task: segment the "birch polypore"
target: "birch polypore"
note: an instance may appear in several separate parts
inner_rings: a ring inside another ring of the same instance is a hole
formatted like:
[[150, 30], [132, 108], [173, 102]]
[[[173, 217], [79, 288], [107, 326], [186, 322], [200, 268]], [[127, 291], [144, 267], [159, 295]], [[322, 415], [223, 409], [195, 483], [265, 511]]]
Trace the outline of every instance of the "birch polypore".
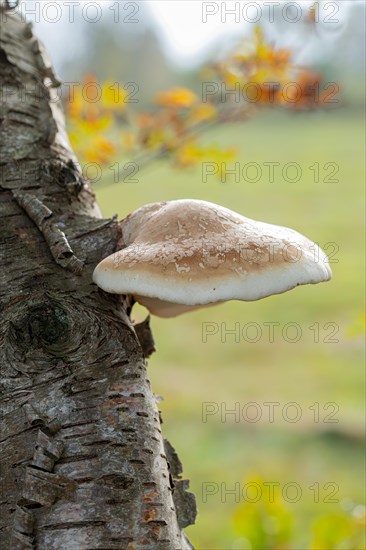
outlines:
[[121, 222], [123, 248], [101, 261], [94, 271], [93, 280], [101, 288], [109, 293], [134, 295], [135, 300], [147, 308], [151, 313], [161, 317], [172, 317], [188, 311], [230, 300], [252, 301], [288, 291], [299, 285], [314, 284], [329, 280], [332, 274], [326, 255], [316, 244], [294, 230], [249, 219], [222, 206], [200, 200], [184, 199], [145, 205], [128, 216]]

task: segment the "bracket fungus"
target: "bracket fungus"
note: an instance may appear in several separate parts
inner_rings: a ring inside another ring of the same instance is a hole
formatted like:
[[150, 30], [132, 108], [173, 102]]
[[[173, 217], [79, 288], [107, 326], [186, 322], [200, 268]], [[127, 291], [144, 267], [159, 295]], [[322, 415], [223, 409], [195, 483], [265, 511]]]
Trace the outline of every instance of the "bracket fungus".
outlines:
[[199, 200], [186, 199], [147, 204], [122, 220], [122, 248], [99, 263], [94, 271], [93, 280], [103, 290], [110, 293], [131, 295], [153, 314], [162, 317], [173, 317], [188, 311], [230, 300], [250, 301], [285, 292], [299, 285], [314, 284], [329, 280], [332, 275], [326, 255], [317, 245], [292, 229], [252, 220], [219, 205]]

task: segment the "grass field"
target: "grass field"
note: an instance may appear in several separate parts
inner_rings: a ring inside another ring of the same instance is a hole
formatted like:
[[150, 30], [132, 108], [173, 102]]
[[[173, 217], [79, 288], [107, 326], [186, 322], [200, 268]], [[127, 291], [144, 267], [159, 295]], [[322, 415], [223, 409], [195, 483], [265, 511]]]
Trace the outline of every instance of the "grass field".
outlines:
[[[107, 216], [117, 213], [120, 218], [146, 203], [179, 198], [199, 198], [219, 203], [252, 218], [294, 228], [321, 245], [332, 257], [333, 280], [326, 284], [298, 288], [286, 294], [251, 303], [233, 302], [168, 320], [151, 319], [158, 352], [149, 360], [149, 373], [155, 392], [165, 397], [160, 406], [163, 412], [164, 432], [178, 452], [197, 498], [199, 513], [197, 525], [187, 528], [187, 534], [198, 549], [257, 548], [233, 528], [233, 515], [238, 507], [233, 494], [225, 496], [222, 487], [230, 489], [258, 476], [267, 483], [277, 482], [281, 491], [287, 483], [298, 484], [302, 493], [297, 503], [285, 503], [295, 516], [292, 550], [308, 548], [311, 539], [310, 524], [315, 517], [345, 509], [351, 502], [362, 503], [364, 499], [364, 478], [362, 445], [364, 394], [365, 389], [362, 334], [364, 250], [364, 176], [362, 160], [365, 146], [362, 112], [344, 109], [331, 112], [288, 115], [268, 111], [242, 125], [227, 126], [206, 137], [208, 143], [237, 147], [240, 167], [248, 170], [248, 179], [254, 179], [254, 169], [244, 165], [250, 162], [260, 167], [263, 176], [256, 182], [228, 176], [224, 183], [213, 175], [203, 184], [201, 168], [180, 172], [160, 162], [138, 173], [139, 183], [112, 183], [107, 177], [94, 186], [103, 214]], [[288, 163], [297, 163], [302, 170], [298, 182], [285, 181], [294, 177]], [[217, 333], [202, 339], [205, 323], [216, 323]], [[274, 182], [269, 182], [268, 162], [277, 162]], [[240, 340], [223, 331], [234, 327], [239, 322]], [[272, 343], [269, 338], [268, 322], [277, 322]], [[208, 482], [218, 489], [217, 493], [204, 497]], [[270, 423], [267, 401], [277, 403]], [[141, 320], [145, 314], [142, 307], [133, 312], [135, 319]], [[203, 422], [202, 413], [208, 403], [212, 412]], [[224, 412], [237, 407], [240, 417]], [[313, 487], [319, 483], [319, 498], [315, 498]], [[326, 502], [334, 489], [333, 502]], [[319, 181], [313, 180], [318, 166]], [[261, 419], [250, 421], [261, 413]], [[289, 421], [298, 415], [298, 422]]]

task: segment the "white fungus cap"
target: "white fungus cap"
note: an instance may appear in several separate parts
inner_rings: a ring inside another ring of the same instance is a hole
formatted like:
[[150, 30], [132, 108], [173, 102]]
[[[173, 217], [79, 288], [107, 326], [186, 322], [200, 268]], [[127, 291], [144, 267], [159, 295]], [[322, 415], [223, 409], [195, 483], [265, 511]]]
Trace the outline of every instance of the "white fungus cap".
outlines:
[[275, 294], [283, 293], [299, 285], [312, 284], [330, 280], [332, 275], [326, 255], [317, 245], [292, 229], [251, 220], [219, 205], [199, 200], [186, 199], [148, 204], [132, 213], [121, 222], [125, 248], [107, 257], [96, 266], [93, 276], [94, 282], [107, 293], [130, 294], [153, 314], [163, 317], [172, 317], [191, 310], [229, 300], [253, 301]]

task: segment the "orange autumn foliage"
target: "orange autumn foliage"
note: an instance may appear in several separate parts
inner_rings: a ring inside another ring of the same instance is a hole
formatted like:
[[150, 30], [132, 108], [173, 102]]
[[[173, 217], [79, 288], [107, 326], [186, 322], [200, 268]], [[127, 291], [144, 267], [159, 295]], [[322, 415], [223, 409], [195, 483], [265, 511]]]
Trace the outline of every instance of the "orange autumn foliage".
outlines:
[[[70, 139], [80, 158], [87, 162], [95, 162], [103, 166], [114, 163], [116, 159], [125, 157], [139, 164], [139, 156], [149, 154], [151, 158], [170, 158], [174, 165], [180, 168], [188, 168], [207, 160], [220, 163], [235, 156], [234, 148], [224, 150], [212, 145], [202, 145], [199, 135], [202, 131], [218, 124], [244, 121], [254, 109], [269, 106], [294, 110], [315, 109], [327, 107], [337, 101], [334, 97], [334, 90], [324, 85], [323, 75], [308, 68], [297, 66], [292, 59], [292, 53], [289, 49], [277, 48], [265, 39], [261, 28], [257, 27], [252, 39], [243, 42], [223, 60], [205, 69], [207, 78], [217, 92], [201, 98], [194, 90], [183, 87], [176, 87], [156, 94], [153, 107], [147, 112], [136, 112], [131, 108], [126, 88], [121, 84], [110, 81], [98, 83], [95, 76], [91, 74], [86, 75], [82, 83], [74, 88], [68, 99], [67, 106]], [[234, 99], [232, 94], [223, 99], [222, 86], [239, 91]]]

